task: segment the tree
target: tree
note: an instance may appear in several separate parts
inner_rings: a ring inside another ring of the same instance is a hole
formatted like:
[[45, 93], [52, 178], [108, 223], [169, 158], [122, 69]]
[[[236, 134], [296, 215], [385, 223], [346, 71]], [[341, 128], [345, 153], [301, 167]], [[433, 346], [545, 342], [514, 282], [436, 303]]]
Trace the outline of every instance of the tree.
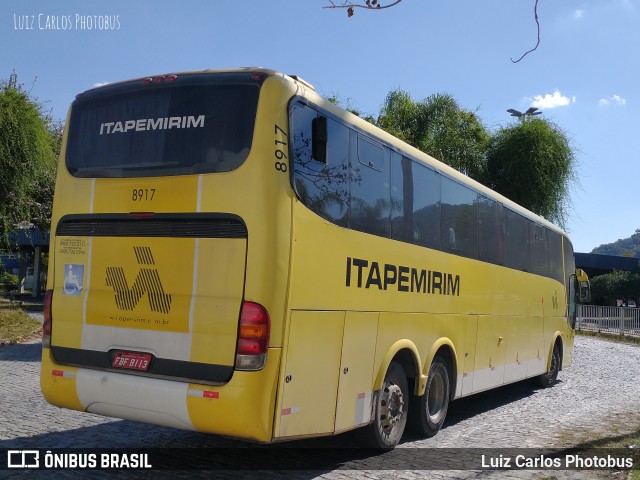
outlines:
[[357, 116], [362, 118], [372, 124], [376, 124], [374, 117], [369, 114], [365, 114], [358, 109], [358, 108], [354, 106], [351, 98], [344, 99], [336, 94], [332, 94], [331, 96], [327, 98], [328, 101], [349, 112]]
[[0, 244], [7, 248], [9, 232], [20, 225], [33, 224], [45, 230], [49, 229], [56, 164], [56, 159], [60, 144], [59, 124], [54, 124], [43, 111], [43, 107], [16, 83], [16, 75], [12, 73], [9, 82], [0, 82]]
[[632, 234], [629, 238], [621, 239], [609, 244], [603, 244], [593, 249], [592, 253], [607, 255], [616, 255], [640, 258], [640, 229], [636, 229], [634, 234]]
[[615, 305], [616, 299], [627, 299], [632, 298], [637, 300], [640, 296], [640, 274], [636, 272], [618, 271], [616, 270], [611, 273], [593, 277], [590, 281], [591, 286], [592, 298], [595, 304], [604, 305]]
[[394, 90], [387, 95], [377, 122], [378, 126], [415, 147], [431, 155], [474, 179], [481, 180], [485, 175], [485, 160], [484, 156], [490, 137], [486, 129], [474, 112], [462, 109], [450, 94], [436, 94], [416, 103], [408, 93], [400, 90]]
[[575, 181], [574, 164], [574, 153], [567, 137], [562, 130], [550, 121], [538, 118], [524, 118], [514, 125], [500, 129], [492, 138], [487, 151], [487, 176], [484, 181], [488, 186], [526, 208], [557, 223], [561, 226], [566, 225], [569, 204], [568, 197], [570, 186]]
[[574, 170], [574, 154], [568, 138], [561, 129], [549, 121], [528, 115], [520, 116], [520, 122], [501, 129], [491, 136], [475, 113], [461, 108], [452, 96], [445, 94], [432, 95], [420, 102], [415, 102], [407, 92], [395, 89], [387, 95], [376, 124], [402, 140], [488, 186], [526, 208], [557, 223], [562, 226], [566, 225], [569, 207], [568, 196], [571, 184], [576, 181]]

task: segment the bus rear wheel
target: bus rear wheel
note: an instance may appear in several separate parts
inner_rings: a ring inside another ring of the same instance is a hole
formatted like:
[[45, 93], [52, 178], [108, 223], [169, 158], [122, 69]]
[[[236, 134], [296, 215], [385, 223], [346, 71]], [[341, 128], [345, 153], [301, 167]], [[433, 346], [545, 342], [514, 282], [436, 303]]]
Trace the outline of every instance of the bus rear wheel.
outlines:
[[561, 359], [560, 354], [560, 350], [557, 343], [554, 346], [552, 355], [550, 368], [548, 372], [539, 376], [537, 379], [540, 386], [547, 388], [553, 386], [556, 382], [557, 378], [560, 368]]
[[450, 395], [450, 384], [447, 366], [446, 362], [440, 357], [436, 357], [430, 367], [424, 394], [421, 397], [415, 398], [411, 405], [411, 420], [410, 427], [413, 432], [423, 436], [432, 437], [439, 431], [445, 419], [448, 408]]
[[374, 406], [374, 421], [364, 430], [365, 442], [369, 447], [389, 450], [394, 448], [399, 442], [404, 432], [407, 419], [409, 397], [408, 392], [408, 384], [405, 372], [400, 363], [392, 360], [385, 375], [385, 379]]

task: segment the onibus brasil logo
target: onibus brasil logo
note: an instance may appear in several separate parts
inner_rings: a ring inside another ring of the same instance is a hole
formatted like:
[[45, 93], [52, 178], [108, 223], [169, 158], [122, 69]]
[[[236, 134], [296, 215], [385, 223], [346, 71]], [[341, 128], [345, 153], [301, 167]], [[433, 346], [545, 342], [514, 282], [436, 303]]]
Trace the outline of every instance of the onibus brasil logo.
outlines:
[[169, 313], [173, 295], [165, 293], [158, 271], [155, 267], [155, 262], [150, 247], [133, 247], [137, 263], [141, 266], [130, 288], [122, 267], [106, 267], [106, 285], [112, 287], [116, 293], [115, 300], [118, 310], [133, 311], [146, 292], [150, 308], [153, 312]]

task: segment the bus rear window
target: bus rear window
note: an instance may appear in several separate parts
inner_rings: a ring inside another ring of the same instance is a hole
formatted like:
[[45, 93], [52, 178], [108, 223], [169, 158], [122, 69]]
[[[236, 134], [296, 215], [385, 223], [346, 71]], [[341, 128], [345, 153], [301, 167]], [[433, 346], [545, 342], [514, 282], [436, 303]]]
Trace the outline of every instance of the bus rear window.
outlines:
[[127, 84], [88, 92], [77, 99], [72, 108], [66, 157], [66, 164], [70, 173], [77, 177], [129, 177], [174, 175], [223, 172], [231, 171], [241, 165], [247, 157], [251, 146], [260, 86], [258, 83], [241, 83], [229, 81], [204, 80], [195, 76], [169, 86], [146, 86]]

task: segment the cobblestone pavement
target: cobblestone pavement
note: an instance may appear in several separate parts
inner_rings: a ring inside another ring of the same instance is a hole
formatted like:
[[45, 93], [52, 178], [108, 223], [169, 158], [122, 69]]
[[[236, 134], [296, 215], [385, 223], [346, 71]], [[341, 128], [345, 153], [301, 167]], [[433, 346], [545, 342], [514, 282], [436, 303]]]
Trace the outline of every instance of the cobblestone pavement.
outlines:
[[[588, 441], [640, 431], [640, 347], [577, 336], [572, 367], [560, 373], [559, 382], [551, 389], [539, 389], [528, 382], [522, 382], [452, 402], [443, 430], [431, 439], [405, 438], [398, 449], [414, 449], [406, 454], [379, 458], [384, 463], [384, 470], [353, 470], [331, 469], [312, 471], [303, 470], [268, 472], [191, 471], [147, 472], [149, 478], [227, 478], [231, 476], [246, 478], [320, 478], [331, 480], [397, 478], [407, 480], [427, 478], [483, 479], [488, 478], [621, 478], [619, 473], [604, 471], [498, 471], [410, 470], [412, 454], [418, 456], [435, 447], [458, 448], [567, 448]], [[166, 448], [191, 447], [226, 448], [247, 447], [247, 443], [214, 436], [114, 419], [57, 408], [45, 402], [39, 389], [40, 343], [32, 342], [0, 348], [0, 448], [102, 448], [151, 447]], [[335, 448], [354, 446], [354, 434], [264, 447], [275, 456], [282, 456], [282, 462], [289, 462], [285, 446]], [[60, 470], [55, 473], [57, 478], [141, 478], [129, 472]], [[0, 478], [23, 478], [25, 471], [0, 471]], [[40, 471], [28, 474], [30, 478], [48, 478], [52, 473]]]

